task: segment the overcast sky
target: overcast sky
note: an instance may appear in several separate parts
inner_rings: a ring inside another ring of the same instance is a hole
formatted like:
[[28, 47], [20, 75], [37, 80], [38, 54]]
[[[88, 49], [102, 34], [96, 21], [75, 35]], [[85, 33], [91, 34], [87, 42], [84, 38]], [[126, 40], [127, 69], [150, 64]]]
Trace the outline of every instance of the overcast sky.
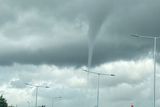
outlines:
[[[54, 106], [59, 107], [96, 107], [97, 76], [90, 74], [87, 80], [87, 74], [81, 69], [87, 69], [88, 65], [91, 71], [96, 72], [111, 73], [117, 75], [114, 77], [108, 77], [102, 76], [100, 79], [100, 107], [129, 107], [133, 104], [137, 107], [151, 107], [153, 104], [153, 39], [136, 38], [129, 35], [136, 34], [146, 36], [160, 36], [160, 0], [0, 0], [0, 93], [2, 93], [7, 100], [9, 105], [16, 105], [19, 107], [30, 107], [35, 107], [35, 88], [23, 85], [26, 83], [37, 85], [49, 86], [49, 89], [40, 88], [38, 92], [38, 105], [46, 105], [47, 107], [51, 107], [52, 103], [52, 97], [62, 96], [61, 100], [54, 99]], [[157, 40], [157, 73], [156, 77], [157, 81], [156, 88], [156, 105], [160, 106], [160, 85], [158, 84], [160, 80], [160, 53], [160, 40]]]

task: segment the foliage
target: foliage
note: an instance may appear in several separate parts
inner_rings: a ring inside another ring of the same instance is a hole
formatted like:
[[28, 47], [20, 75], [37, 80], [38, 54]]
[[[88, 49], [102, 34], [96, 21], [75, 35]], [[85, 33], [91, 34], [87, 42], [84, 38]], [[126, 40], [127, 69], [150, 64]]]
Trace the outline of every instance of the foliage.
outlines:
[[0, 98], [0, 107], [8, 107], [7, 101], [4, 97], [3, 99], [3, 95], [1, 95]]

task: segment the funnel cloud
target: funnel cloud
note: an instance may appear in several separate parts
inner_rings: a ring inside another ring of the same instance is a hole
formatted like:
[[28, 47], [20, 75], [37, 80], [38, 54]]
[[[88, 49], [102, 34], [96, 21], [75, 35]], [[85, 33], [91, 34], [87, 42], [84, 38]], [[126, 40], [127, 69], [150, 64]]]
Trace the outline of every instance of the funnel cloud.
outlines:
[[[100, 107], [129, 107], [132, 103], [136, 107], [152, 107], [153, 95], [153, 40], [133, 37], [129, 35], [136, 34], [146, 36], [160, 36], [160, 0], [76, 0], [0, 0], [0, 81], [0, 91], [7, 100], [9, 106], [28, 107], [27, 101], [30, 102], [30, 107], [35, 106], [35, 88], [31, 88], [24, 85], [24, 83], [28, 83], [36, 85], [40, 85], [49, 86], [50, 88], [46, 89], [40, 88], [38, 91], [38, 106], [45, 105], [48, 107], [52, 106], [51, 98], [61, 96], [63, 99], [54, 103], [54, 107], [95, 107], [96, 103], [97, 83], [97, 76], [90, 73], [89, 82], [86, 77], [86, 73], [81, 70], [88, 67], [88, 71], [114, 74], [117, 76], [111, 77], [101, 76], [99, 83], [100, 89]], [[158, 92], [160, 88], [159, 82], [160, 68], [160, 38], [157, 41], [157, 72], [156, 76], [157, 82], [156, 86], [157, 90], [156, 106], [160, 105], [160, 96]]]

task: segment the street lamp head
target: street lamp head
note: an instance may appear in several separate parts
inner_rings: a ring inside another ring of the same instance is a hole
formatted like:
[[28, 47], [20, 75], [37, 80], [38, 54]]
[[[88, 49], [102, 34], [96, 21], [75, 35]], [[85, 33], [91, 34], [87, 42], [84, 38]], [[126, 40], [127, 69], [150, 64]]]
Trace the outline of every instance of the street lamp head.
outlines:
[[26, 85], [31, 85], [28, 83], [23, 83]]
[[89, 72], [89, 71], [85, 69], [81, 69], [84, 70], [82, 71]]
[[117, 76], [114, 74], [110, 74], [110, 76]]
[[45, 88], [51, 88], [49, 86], [45, 86]]
[[129, 36], [136, 37], [140, 37], [138, 35], [134, 34], [133, 34]]
[[63, 97], [60, 96], [56, 98], [60, 99]]
[[146, 36], [134, 34], [133, 34], [129, 36], [136, 37], [144, 38], [151, 39], [159, 39], [160, 37], [160, 36]]

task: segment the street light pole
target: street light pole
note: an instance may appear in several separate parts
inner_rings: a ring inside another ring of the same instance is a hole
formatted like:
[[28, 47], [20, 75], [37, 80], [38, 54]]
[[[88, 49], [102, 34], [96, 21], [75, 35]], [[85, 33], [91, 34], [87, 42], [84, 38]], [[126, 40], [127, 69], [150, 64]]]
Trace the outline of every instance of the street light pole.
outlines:
[[155, 107], [156, 93], [156, 42], [157, 38], [155, 36], [154, 41], [154, 107]]
[[156, 36], [152, 37], [153, 36], [146, 36], [136, 35], [132, 35], [130, 36], [137, 37], [151, 39], [155, 40], [154, 41], [154, 48], [153, 52], [154, 50], [153, 57], [154, 62], [154, 66], [153, 70], [154, 68], [153, 82], [154, 82], [153, 85], [153, 107], [155, 107], [156, 93], [156, 49], [157, 39], [160, 39], [160, 36]]
[[99, 107], [99, 86], [100, 74], [98, 74], [98, 80], [97, 84], [98, 82], [97, 93], [97, 107]]
[[36, 104], [35, 102], [35, 107], [37, 107], [37, 102], [38, 90], [38, 88], [40, 87], [36, 86], [36, 102], [35, 100]]
[[91, 72], [93, 71], [82, 70], [88, 73], [90, 73], [96, 75], [97, 75], [97, 106], [95, 107], [99, 107], [99, 86], [100, 76], [104, 75], [105, 76], [116, 76], [113, 74], [109, 74], [103, 73]]
[[28, 105], [28, 107], [31, 107], [31, 105], [29, 101], [27, 101]]
[[36, 96], [35, 107], [39, 107], [37, 105], [38, 93], [38, 89], [41, 88], [50, 88], [48, 86], [44, 86], [34, 85], [26, 83], [24, 84], [32, 87], [35, 87], [36, 89]]
[[58, 96], [60, 97], [52, 97], [52, 107], [53, 107], [54, 103], [54, 99], [61, 99], [63, 97]]

